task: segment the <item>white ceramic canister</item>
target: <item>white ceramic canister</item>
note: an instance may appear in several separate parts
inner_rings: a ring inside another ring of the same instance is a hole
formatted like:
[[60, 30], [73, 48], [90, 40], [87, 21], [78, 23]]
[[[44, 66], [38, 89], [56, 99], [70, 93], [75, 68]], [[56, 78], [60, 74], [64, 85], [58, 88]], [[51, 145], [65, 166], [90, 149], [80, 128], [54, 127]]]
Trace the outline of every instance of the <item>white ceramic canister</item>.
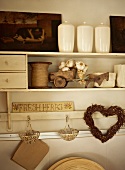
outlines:
[[105, 25], [102, 23], [100, 23], [102, 24], [96, 27], [95, 28], [95, 49], [97, 53], [101, 53], [99, 52], [104, 53], [109, 53], [110, 49], [110, 27]]
[[89, 25], [86, 24], [86, 22], [84, 22], [83, 25], [79, 25], [77, 28], [77, 46], [78, 52], [92, 52], [93, 44], [93, 27]]
[[125, 64], [117, 64], [119, 65], [114, 65], [114, 72], [116, 73], [117, 77], [116, 86], [119, 87], [125, 87]]
[[59, 51], [62, 52], [73, 52], [74, 48], [74, 43], [75, 33], [75, 29], [73, 25], [68, 23], [66, 20], [65, 22], [59, 25], [58, 28], [58, 43]]

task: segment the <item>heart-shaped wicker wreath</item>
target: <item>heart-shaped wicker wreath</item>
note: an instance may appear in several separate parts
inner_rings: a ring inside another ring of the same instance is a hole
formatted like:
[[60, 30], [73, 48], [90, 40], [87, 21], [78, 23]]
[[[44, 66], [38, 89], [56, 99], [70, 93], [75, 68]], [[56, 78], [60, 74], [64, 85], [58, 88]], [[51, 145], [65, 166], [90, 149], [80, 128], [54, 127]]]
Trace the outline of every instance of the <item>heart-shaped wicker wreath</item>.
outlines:
[[[106, 109], [104, 106], [95, 104], [96, 105], [89, 106], [86, 111], [84, 115], [84, 119], [87, 125], [88, 125], [93, 136], [98, 139], [103, 143], [107, 141], [112, 138], [124, 123], [125, 119], [125, 116], [124, 111], [121, 107], [117, 106], [112, 106]], [[104, 116], [106, 117], [116, 115], [117, 117], [117, 121], [114, 125], [109, 128], [105, 134], [101, 134], [103, 133], [94, 125], [94, 121], [92, 117], [92, 113], [93, 115], [95, 112], [99, 112]]]

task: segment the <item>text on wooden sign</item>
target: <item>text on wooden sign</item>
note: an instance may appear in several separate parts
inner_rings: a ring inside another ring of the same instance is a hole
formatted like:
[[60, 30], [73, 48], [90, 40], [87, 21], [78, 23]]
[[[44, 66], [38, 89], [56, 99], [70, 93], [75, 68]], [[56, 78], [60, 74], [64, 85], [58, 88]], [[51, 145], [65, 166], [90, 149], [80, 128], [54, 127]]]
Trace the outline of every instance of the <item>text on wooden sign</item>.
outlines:
[[56, 111], [54, 112], [65, 111], [72, 111], [74, 110], [74, 106], [72, 101], [69, 101], [65, 102], [38, 102], [40, 103], [34, 102], [26, 102], [28, 103], [20, 102], [13, 102], [12, 105], [12, 111], [13, 113], [26, 112], [52, 112]]

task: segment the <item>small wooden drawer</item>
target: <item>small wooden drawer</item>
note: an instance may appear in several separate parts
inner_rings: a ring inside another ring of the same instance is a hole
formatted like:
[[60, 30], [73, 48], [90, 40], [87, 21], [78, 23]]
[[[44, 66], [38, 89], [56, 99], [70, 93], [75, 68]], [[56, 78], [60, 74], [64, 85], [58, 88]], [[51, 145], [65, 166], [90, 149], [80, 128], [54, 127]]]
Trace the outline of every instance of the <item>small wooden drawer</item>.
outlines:
[[26, 70], [26, 56], [24, 55], [0, 55], [0, 71], [18, 71], [22, 70], [22, 71]]
[[26, 88], [26, 73], [0, 73], [0, 88]]

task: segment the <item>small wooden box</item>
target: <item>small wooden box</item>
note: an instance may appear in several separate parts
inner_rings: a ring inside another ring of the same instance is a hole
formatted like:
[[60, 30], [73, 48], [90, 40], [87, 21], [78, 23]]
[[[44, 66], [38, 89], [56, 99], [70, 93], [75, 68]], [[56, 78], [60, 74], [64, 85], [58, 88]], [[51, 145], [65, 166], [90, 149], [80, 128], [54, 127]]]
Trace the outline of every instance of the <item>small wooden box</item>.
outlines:
[[0, 73], [0, 88], [26, 88], [26, 73]]
[[20, 70], [25, 71], [26, 69], [26, 56], [24, 55], [0, 55], [0, 71], [22, 71]]

